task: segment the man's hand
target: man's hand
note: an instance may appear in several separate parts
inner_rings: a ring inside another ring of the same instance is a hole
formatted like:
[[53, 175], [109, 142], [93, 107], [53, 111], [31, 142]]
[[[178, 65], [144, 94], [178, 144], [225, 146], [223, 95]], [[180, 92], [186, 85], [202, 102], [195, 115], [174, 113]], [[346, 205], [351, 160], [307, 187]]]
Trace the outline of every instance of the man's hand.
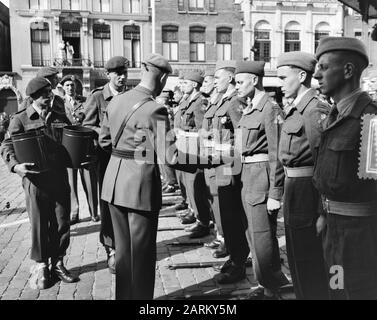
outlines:
[[324, 215], [320, 215], [318, 219], [317, 220], [316, 224], [317, 236], [319, 236], [325, 228], [326, 226], [326, 217]]
[[36, 175], [40, 173], [36, 171], [33, 171], [32, 168], [36, 165], [33, 163], [25, 163], [21, 164], [15, 165], [13, 171], [19, 175], [19, 176], [23, 177], [29, 175]]
[[269, 214], [273, 214], [280, 210], [281, 206], [281, 205], [280, 201], [270, 198], [268, 198], [267, 205], [267, 209]]

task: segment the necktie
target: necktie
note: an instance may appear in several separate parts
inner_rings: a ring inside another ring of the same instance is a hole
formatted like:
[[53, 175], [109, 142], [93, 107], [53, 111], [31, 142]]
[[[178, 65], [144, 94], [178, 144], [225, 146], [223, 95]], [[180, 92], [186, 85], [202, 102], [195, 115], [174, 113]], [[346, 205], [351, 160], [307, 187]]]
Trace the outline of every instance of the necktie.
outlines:
[[338, 117], [339, 113], [338, 109], [337, 108], [336, 104], [334, 104], [331, 109], [330, 113], [328, 117], [328, 125], [330, 125], [336, 121]]

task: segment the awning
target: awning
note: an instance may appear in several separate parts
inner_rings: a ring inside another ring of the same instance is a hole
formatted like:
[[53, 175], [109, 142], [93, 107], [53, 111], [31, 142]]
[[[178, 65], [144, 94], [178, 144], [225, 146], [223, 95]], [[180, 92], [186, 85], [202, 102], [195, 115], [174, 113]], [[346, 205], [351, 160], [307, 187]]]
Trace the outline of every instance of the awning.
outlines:
[[365, 20], [372, 18], [377, 18], [377, 0], [338, 0], [347, 6], [353, 9], [361, 14]]

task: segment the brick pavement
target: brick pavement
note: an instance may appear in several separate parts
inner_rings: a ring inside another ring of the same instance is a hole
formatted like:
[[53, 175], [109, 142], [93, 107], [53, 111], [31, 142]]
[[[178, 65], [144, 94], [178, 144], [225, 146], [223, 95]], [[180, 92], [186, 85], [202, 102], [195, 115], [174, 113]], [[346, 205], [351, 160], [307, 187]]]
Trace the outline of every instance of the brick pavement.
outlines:
[[[80, 223], [71, 227], [71, 239], [66, 258], [66, 267], [80, 276], [80, 282], [73, 284], [66, 284], [59, 282], [49, 289], [41, 291], [30, 289], [28, 282], [30, 275], [29, 270], [33, 263], [29, 258], [30, 250], [30, 230], [20, 178], [14, 174], [10, 174], [1, 161], [0, 166], [0, 300], [114, 300], [115, 276], [107, 272], [106, 255], [99, 241], [99, 233], [100, 223], [91, 223], [85, 197], [81, 184], [79, 182], [80, 206]], [[200, 262], [222, 262], [227, 259], [214, 259], [211, 254], [211, 250], [201, 246], [172, 246], [171, 242], [189, 241], [186, 232], [182, 230], [158, 231], [157, 240], [157, 259], [155, 289], [155, 299], [159, 300], [172, 299], [181, 299], [189, 296], [231, 294], [235, 296], [246, 293], [255, 283], [252, 268], [247, 268], [247, 279], [233, 285], [220, 285], [213, 278], [218, 272], [212, 267], [202, 268], [169, 270], [168, 265], [175, 263]], [[163, 210], [159, 222], [159, 228], [181, 228], [182, 226], [176, 217], [162, 217], [178, 199], [173, 197], [166, 202], [167, 207]], [[286, 256], [282, 221], [280, 217], [278, 231], [281, 250], [281, 256], [284, 260], [283, 271], [289, 275]], [[200, 240], [212, 240], [212, 235]], [[294, 298], [292, 294], [288, 294], [286, 298]]]

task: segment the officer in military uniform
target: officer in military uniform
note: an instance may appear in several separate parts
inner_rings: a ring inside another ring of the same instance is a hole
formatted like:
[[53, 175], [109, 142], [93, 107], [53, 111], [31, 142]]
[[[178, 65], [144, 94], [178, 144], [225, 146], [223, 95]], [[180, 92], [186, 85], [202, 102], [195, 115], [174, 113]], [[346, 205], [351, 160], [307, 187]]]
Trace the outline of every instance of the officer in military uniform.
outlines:
[[[54, 131], [54, 126], [69, 124], [67, 117], [58, 110], [51, 108], [52, 91], [50, 82], [43, 78], [38, 77], [31, 80], [26, 89], [26, 94], [31, 97], [32, 103], [28, 108], [15, 114], [11, 120], [9, 127], [9, 136], [36, 130], [45, 135], [45, 142], [48, 171], [36, 172], [34, 163], [19, 163], [15, 154], [13, 143], [11, 138], [6, 139], [2, 145], [1, 150], [2, 157], [11, 172], [16, 173], [22, 177], [22, 183], [25, 193], [27, 209], [31, 225], [31, 259], [37, 263], [31, 269], [32, 275], [30, 279], [30, 286], [35, 289], [45, 289], [50, 285], [51, 278], [57, 278], [68, 283], [77, 282], [78, 278], [72, 275], [65, 269], [63, 261], [70, 239], [70, 188], [68, 182], [67, 171], [61, 144], [57, 140]], [[49, 270], [49, 258], [52, 266]]]
[[[50, 82], [52, 88], [53, 96], [52, 103], [54, 110], [61, 111], [59, 112], [64, 112], [64, 101], [62, 97], [58, 93], [56, 89], [58, 84], [59, 84], [59, 76], [58, 78], [59, 70], [54, 67], [42, 67], [37, 73], [37, 77], [42, 77], [46, 79]], [[21, 104], [19, 108], [19, 110], [23, 110], [29, 107], [32, 103], [32, 99], [28, 96]]]
[[269, 95], [265, 92], [262, 84], [264, 73], [265, 62], [247, 61], [238, 61], [236, 71], [236, 86], [239, 98], [248, 99], [248, 105], [243, 111], [243, 115], [239, 123], [235, 139], [241, 144], [240, 153], [242, 164], [242, 200], [248, 223], [247, 231], [250, 249], [253, 254], [253, 260], [254, 274], [259, 284], [249, 295], [249, 299], [265, 300], [278, 299], [278, 288], [290, 283], [281, 270], [278, 240], [276, 235], [277, 229], [277, 218], [283, 193], [284, 173], [283, 167], [278, 159], [279, 120], [282, 116], [282, 112], [279, 106], [271, 101]]
[[[249, 249], [245, 233], [246, 227], [246, 217], [242, 206], [241, 193], [241, 169], [237, 162], [232, 163], [219, 166], [215, 168], [215, 179], [219, 204], [221, 223], [223, 230], [226, 248], [222, 246], [215, 250], [214, 257], [220, 257], [226, 255], [225, 250], [229, 251], [230, 259], [223, 265], [217, 278], [218, 282], [223, 284], [238, 282], [246, 277], [246, 269], [245, 264], [249, 253]], [[217, 63], [215, 74], [215, 86], [218, 93], [223, 95], [212, 112], [212, 118], [210, 119], [208, 113], [206, 120], [212, 122], [212, 126], [215, 154], [231, 156], [231, 150], [234, 146], [234, 133], [242, 114], [242, 105], [237, 96], [234, 74], [236, 65], [235, 61], [222, 61]]]
[[[69, 183], [71, 188], [71, 226], [79, 221], [79, 204], [77, 188], [77, 176], [79, 170], [80, 172], [81, 180], [88, 201], [89, 211], [93, 221], [95, 222], [99, 221], [98, 212], [98, 194], [97, 179], [94, 170], [76, 169], [68, 168]], [[84, 105], [86, 98], [78, 95], [76, 93], [78, 81], [74, 75], [66, 75], [60, 82], [65, 92], [64, 101], [66, 114], [72, 125], [81, 125], [84, 118]]]
[[[95, 89], [88, 98], [84, 108], [85, 117], [83, 121], [83, 126], [90, 128], [95, 131], [96, 137], [98, 137], [106, 109], [111, 100], [116, 96], [121, 94], [125, 91], [128, 72], [128, 61], [125, 57], [112, 57], [106, 64], [105, 67], [109, 81], [105, 86]], [[115, 273], [115, 248], [113, 228], [108, 205], [105, 201], [100, 200], [101, 229], [100, 236], [100, 240], [105, 248], [108, 258], [109, 271]], [[99, 185], [99, 192], [101, 193], [104, 175], [111, 155], [98, 146], [96, 150], [96, 154], [98, 158], [96, 169], [92, 167], [88, 170], [96, 170]]]
[[141, 82], [136, 88], [114, 98], [107, 108], [100, 136], [100, 145], [106, 150], [111, 150], [112, 155], [105, 175], [102, 194], [102, 199], [108, 202], [113, 221], [116, 245], [116, 299], [120, 300], [139, 299], [153, 299], [155, 275], [156, 251], [156, 242], [158, 219], [158, 215], [162, 205], [162, 198], [161, 181], [158, 162], [167, 163], [181, 170], [185, 167], [174, 166], [178, 163], [178, 151], [173, 145], [175, 140], [174, 131], [167, 134], [170, 130], [168, 115], [166, 108], [155, 102], [154, 98], [160, 94], [172, 70], [168, 61], [158, 54], [152, 54], [142, 63]]
[[295, 292], [297, 299], [328, 299], [326, 272], [324, 266], [322, 245], [320, 239], [317, 235], [315, 223], [318, 217], [318, 205], [319, 195], [312, 182], [314, 163], [322, 129], [322, 124], [329, 111], [329, 107], [318, 99], [316, 92], [311, 86], [312, 75], [315, 69], [316, 61], [314, 55], [303, 52], [288, 52], [281, 55], [278, 59], [277, 68], [278, 76], [282, 82], [282, 91], [284, 95], [291, 103], [285, 107], [285, 117], [281, 133], [279, 148], [279, 158], [285, 169], [285, 178], [283, 204], [287, 255]]
[[[199, 136], [198, 132], [202, 127], [203, 117], [205, 112], [202, 95], [200, 89], [203, 81], [203, 77], [199, 72], [191, 71], [184, 75], [183, 91], [188, 97], [184, 102], [184, 106], [182, 106], [175, 117], [179, 117], [177, 129], [179, 129], [179, 135], [188, 142], [187, 147], [192, 142], [198, 147]], [[193, 225], [185, 230], [190, 233], [189, 238], [199, 238], [209, 235], [210, 231], [209, 225], [210, 221], [210, 216], [209, 191], [206, 187], [203, 170], [198, 169], [196, 173], [184, 173], [184, 179], [186, 191], [190, 206], [194, 212], [197, 222]], [[194, 150], [195, 153], [200, 150]]]
[[[369, 64], [368, 54], [364, 44], [360, 40], [352, 38], [327, 37], [322, 39], [316, 53], [319, 62], [314, 77], [318, 80], [320, 89], [323, 94], [332, 98], [335, 102], [325, 123], [325, 128], [321, 136], [318, 154], [314, 172], [314, 184], [322, 196], [321, 215], [317, 223], [318, 232], [323, 231], [323, 240], [325, 259], [330, 287], [330, 298], [335, 299], [377, 299], [377, 244], [376, 240], [377, 230], [377, 182], [373, 180], [363, 180], [358, 177], [360, 138], [363, 115], [368, 114], [377, 115], [377, 106], [368, 94], [360, 89], [360, 78], [363, 71]], [[343, 288], [337, 284], [343, 283]]]

